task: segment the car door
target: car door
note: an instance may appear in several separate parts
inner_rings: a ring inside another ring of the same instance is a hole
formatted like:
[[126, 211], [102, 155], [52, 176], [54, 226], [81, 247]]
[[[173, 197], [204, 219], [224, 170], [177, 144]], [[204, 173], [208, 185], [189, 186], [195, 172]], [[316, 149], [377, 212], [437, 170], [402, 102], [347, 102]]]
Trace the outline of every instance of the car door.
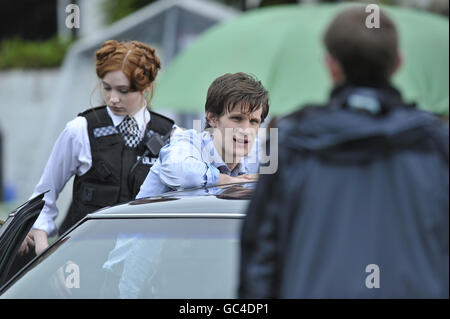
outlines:
[[43, 193], [31, 199], [13, 211], [8, 217], [4, 223], [0, 228], [0, 287], [8, 281], [15, 273], [11, 267], [16, 259], [18, 251], [27, 234], [30, 230], [44, 205], [44, 201], [43, 198], [45, 193]]

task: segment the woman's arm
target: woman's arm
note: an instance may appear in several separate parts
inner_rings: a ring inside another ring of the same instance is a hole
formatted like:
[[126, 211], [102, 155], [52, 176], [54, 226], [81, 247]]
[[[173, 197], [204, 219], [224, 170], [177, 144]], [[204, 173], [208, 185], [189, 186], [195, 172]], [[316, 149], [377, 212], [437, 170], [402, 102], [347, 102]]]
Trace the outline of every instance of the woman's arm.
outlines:
[[56, 200], [67, 182], [74, 174], [81, 175], [88, 171], [92, 164], [88, 133], [87, 130], [87, 120], [83, 117], [79, 117], [69, 122], [56, 141], [50, 156], [40, 180], [36, 186], [32, 197], [49, 190], [44, 196], [45, 203], [43, 208], [33, 227], [32, 232], [34, 238], [36, 251], [40, 250], [47, 245], [47, 237], [55, 235], [57, 230], [56, 225], [54, 221], [58, 215], [58, 209], [56, 206]]
[[34, 243], [36, 255], [39, 255], [49, 246], [48, 241], [48, 237], [46, 232], [42, 230], [36, 229], [32, 229], [30, 233], [31, 233], [31, 235], [34, 239]]

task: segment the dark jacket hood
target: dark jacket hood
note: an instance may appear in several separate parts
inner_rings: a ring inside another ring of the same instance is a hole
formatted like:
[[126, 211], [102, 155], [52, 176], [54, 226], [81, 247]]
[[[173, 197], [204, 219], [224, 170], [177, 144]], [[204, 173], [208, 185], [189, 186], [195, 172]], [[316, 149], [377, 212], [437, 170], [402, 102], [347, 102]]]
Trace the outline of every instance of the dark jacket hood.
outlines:
[[325, 107], [311, 108], [292, 116], [287, 122], [288, 131], [285, 137], [280, 136], [280, 141], [286, 140], [287, 146], [299, 151], [316, 153], [330, 160], [342, 160], [350, 163], [367, 161], [377, 155], [382, 155], [392, 149], [408, 148], [412, 147], [417, 148], [442, 147], [446, 151], [448, 159], [448, 128], [446, 137], [441, 135], [443, 123], [437, 119], [435, 115], [416, 109], [414, 105], [404, 104], [398, 91], [391, 87], [377, 88], [359, 88], [344, 86], [334, 89], [331, 95], [331, 103]]

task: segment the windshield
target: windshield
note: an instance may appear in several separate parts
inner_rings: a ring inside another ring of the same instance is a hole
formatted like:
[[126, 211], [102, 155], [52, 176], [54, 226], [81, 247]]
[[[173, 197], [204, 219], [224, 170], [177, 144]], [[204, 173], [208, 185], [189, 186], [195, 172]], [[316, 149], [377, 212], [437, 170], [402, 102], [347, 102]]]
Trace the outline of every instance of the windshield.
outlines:
[[226, 218], [148, 218], [144, 219], [92, 219], [85, 222], [59, 241], [48, 251], [28, 268], [2, 296], [4, 298], [235, 298], [237, 290], [237, 278], [239, 243], [240, 219]]

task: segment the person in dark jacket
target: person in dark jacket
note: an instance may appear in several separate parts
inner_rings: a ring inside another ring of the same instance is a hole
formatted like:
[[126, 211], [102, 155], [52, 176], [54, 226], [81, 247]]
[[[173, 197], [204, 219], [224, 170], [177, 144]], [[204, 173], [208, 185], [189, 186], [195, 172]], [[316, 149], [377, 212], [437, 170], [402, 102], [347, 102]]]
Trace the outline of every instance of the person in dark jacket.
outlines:
[[390, 78], [400, 64], [397, 32], [393, 21], [381, 11], [379, 29], [367, 29], [364, 23], [367, 15], [363, 7], [356, 6], [346, 9], [337, 15], [326, 30], [324, 40], [327, 51], [327, 65], [335, 85], [327, 105], [319, 106], [307, 106], [279, 121], [279, 169], [275, 174], [261, 176], [248, 210], [242, 231], [239, 298], [449, 298], [449, 144], [448, 125], [432, 115], [404, 102], [399, 91], [390, 84]]
[[[44, 197], [45, 205], [20, 251], [25, 253], [33, 244], [38, 255], [48, 246], [47, 237], [55, 235], [58, 230], [54, 221], [58, 214], [56, 199], [68, 180], [75, 175], [73, 190], [73, 199], [68, 213], [59, 229], [59, 234], [63, 233], [88, 214], [103, 207], [129, 201], [134, 199], [152, 164], [158, 155], [157, 145], [162, 146], [162, 141], [169, 137], [174, 123], [171, 119], [149, 110], [150, 101], [153, 95], [153, 83], [160, 68], [160, 61], [153, 48], [139, 41], [119, 42], [112, 39], [104, 42], [99, 50], [95, 53], [96, 61], [96, 72], [99, 79], [106, 105], [88, 109], [68, 123], [56, 142], [40, 180], [35, 188], [33, 196], [49, 190]], [[159, 143], [149, 143], [154, 146], [149, 148], [148, 143], [152, 139]]]

